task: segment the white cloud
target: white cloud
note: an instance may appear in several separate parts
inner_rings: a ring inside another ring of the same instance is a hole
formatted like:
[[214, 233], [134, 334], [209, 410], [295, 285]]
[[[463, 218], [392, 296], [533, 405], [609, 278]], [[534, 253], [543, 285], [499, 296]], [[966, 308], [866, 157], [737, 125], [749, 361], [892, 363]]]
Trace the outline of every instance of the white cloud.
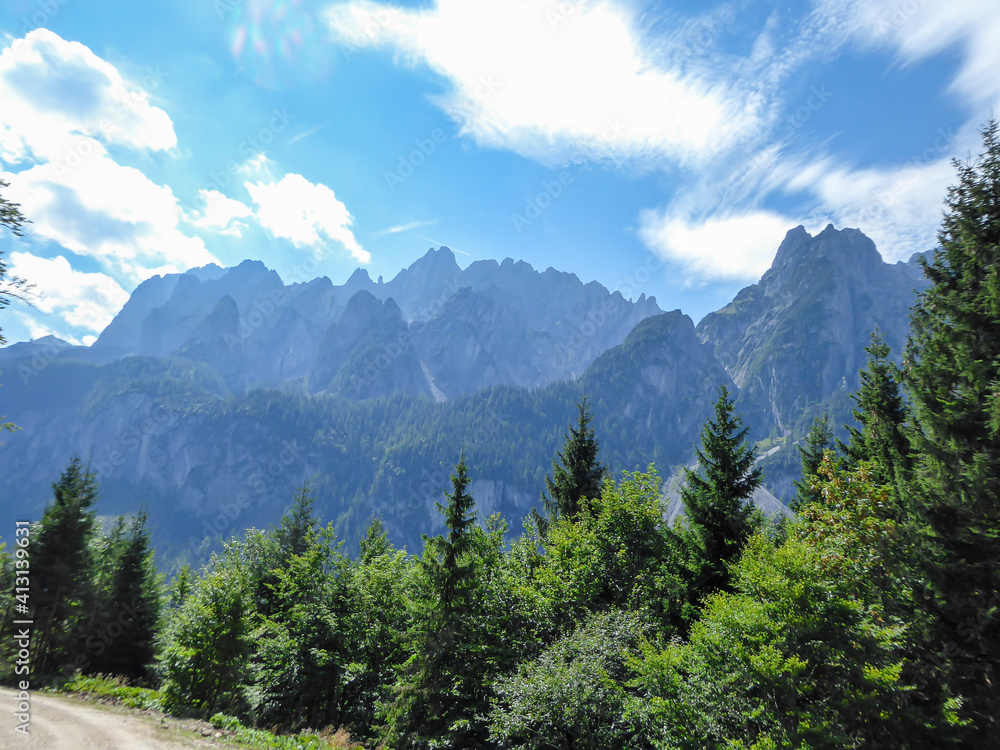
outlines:
[[897, 3], [886, 3], [882, 0], [819, 0], [816, 14], [845, 38], [865, 45], [895, 48], [904, 64], [912, 63], [928, 58], [954, 46], [961, 50], [961, 64], [951, 88], [978, 110], [1000, 105], [1000, 77], [996, 74], [1000, 65], [1000, 14], [995, 0], [907, 0]]
[[[87, 273], [75, 270], [63, 256], [46, 259], [24, 252], [12, 252], [9, 259], [10, 273], [28, 279], [36, 285], [35, 291], [38, 296], [33, 302], [36, 308], [44, 314], [58, 314], [71, 326], [98, 332], [104, 329], [129, 298], [129, 294], [113, 279], [103, 273]], [[30, 318], [24, 317], [32, 336], [45, 335], [52, 332], [47, 326], [32, 322]]]
[[192, 224], [202, 228], [216, 231], [223, 235], [241, 237], [242, 231], [247, 225], [237, 220], [253, 216], [253, 212], [248, 206], [215, 190], [199, 190], [199, 196], [205, 203], [205, 209], [188, 217]]
[[255, 217], [261, 225], [275, 236], [289, 240], [298, 248], [309, 246], [320, 249], [325, 239], [339, 243], [360, 263], [370, 263], [371, 256], [356, 240], [350, 228], [353, 223], [353, 218], [343, 203], [336, 198], [334, 191], [326, 185], [311, 183], [300, 174], [286, 174], [278, 183], [246, 182], [245, 185], [257, 207]]
[[948, 185], [955, 181], [955, 173], [949, 159], [942, 157], [936, 149], [929, 149], [936, 157], [925, 162], [917, 160], [901, 166], [886, 168], [852, 169], [826, 159], [798, 166], [785, 165], [772, 178], [785, 180], [783, 189], [789, 192], [808, 192], [818, 201], [813, 214], [813, 223], [822, 223], [825, 218], [840, 226], [858, 227], [874, 240], [883, 257], [889, 261], [906, 260], [915, 252], [922, 252], [934, 247]]
[[[770, 258], [781, 237], [773, 215], [758, 208], [767, 199], [777, 194], [802, 199], [802, 215], [788, 222], [786, 228], [803, 221], [817, 227], [831, 221], [836, 225], [858, 227], [873, 239], [886, 261], [899, 261], [935, 246], [947, 187], [957, 179], [951, 161], [952, 155], [978, 152], [980, 143], [977, 132], [990, 107], [1000, 108], [1000, 12], [994, 0], [908, 0], [894, 4], [878, 0], [817, 0], [815, 13], [802, 21], [797, 33], [773, 59], [759, 67], [760, 79], [774, 85], [813, 57], [845, 53], [850, 44], [896, 50], [900, 65], [908, 65], [956, 47], [962, 58], [950, 88], [968, 107], [973, 116], [958, 132], [939, 130], [907, 160], [891, 165], [865, 168], [838, 156], [794, 153], [797, 129], [788, 126], [779, 113], [770, 123], [780, 127], [761, 133], [771, 140], [744, 157], [733, 151], [731, 159], [744, 165], [723, 176], [713, 164], [666, 209], [642, 214], [640, 237], [650, 248], [706, 277], [737, 277], [754, 278], [753, 265], [744, 266], [725, 249], [733, 242], [747, 258]], [[691, 263], [688, 259], [699, 246], [719, 255], [715, 260]], [[768, 48], [770, 29], [760, 36], [757, 47]], [[700, 216], [699, 222], [688, 222], [690, 216]], [[771, 246], [765, 238], [777, 236]]]
[[177, 228], [183, 214], [170, 188], [155, 184], [137, 169], [122, 166], [110, 159], [99, 142], [87, 138], [85, 156], [73, 169], [52, 163], [40, 164], [17, 174], [3, 174], [10, 184], [9, 198], [22, 204], [23, 213], [32, 218], [31, 232], [33, 236], [53, 240], [74, 253], [94, 258], [108, 271], [135, 284], [154, 274], [180, 271], [216, 262], [200, 239], [187, 236]]
[[0, 52], [0, 158], [12, 164], [32, 163], [17, 172], [0, 173], [11, 184], [6, 197], [19, 203], [32, 221], [31, 236], [54, 241], [75, 254], [95, 258], [108, 273], [132, 285], [154, 274], [175, 271], [214, 262], [201, 239], [188, 237], [177, 226], [183, 215], [170, 188], [153, 182], [137, 169], [123, 166], [110, 157], [107, 147], [112, 144], [145, 151], [164, 151], [177, 145], [170, 116], [150, 103], [149, 92], [157, 86], [164, 74], [152, 70], [138, 83], [127, 83], [116, 69], [80, 43], [67, 41], [47, 29], [37, 29]]
[[755, 211], [740, 215], [693, 220], [683, 216], [672, 215], [667, 211], [644, 211], [640, 216], [639, 236], [646, 245], [661, 257], [682, 266], [693, 275], [703, 278], [755, 281], [767, 270], [783, 237], [796, 222], [787, 217], [766, 211]]
[[10, 163], [18, 163], [30, 160], [63, 162], [71, 158], [81, 139], [98, 138], [103, 142], [150, 150], [166, 150], [176, 146], [176, 137], [171, 119], [163, 110], [150, 104], [149, 92], [157, 87], [164, 74], [153, 69], [139, 82], [126, 82], [115, 67], [98, 57], [84, 44], [67, 41], [47, 29], [37, 29], [14, 41], [0, 55], [0, 159]]
[[675, 68], [658, 66], [646, 51], [627, 7], [610, 0], [531, 0], [439, 0], [433, 9], [407, 10], [360, 0], [331, 7], [327, 16], [335, 36], [343, 45], [391, 48], [405, 64], [425, 64], [449, 81], [452, 89], [437, 102], [471, 136], [483, 145], [506, 148], [545, 162], [579, 158], [644, 159], [674, 163], [697, 163], [727, 150], [760, 128], [761, 98], [752, 91], [721, 79], [704, 79]]

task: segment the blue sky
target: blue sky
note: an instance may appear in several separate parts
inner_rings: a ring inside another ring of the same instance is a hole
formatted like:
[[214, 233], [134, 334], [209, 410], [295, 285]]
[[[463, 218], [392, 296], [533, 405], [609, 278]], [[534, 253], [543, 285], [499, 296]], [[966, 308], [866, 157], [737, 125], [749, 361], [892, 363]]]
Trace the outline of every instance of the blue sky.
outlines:
[[953, 159], [978, 152], [978, 131], [1000, 102], [1000, 6], [993, 0], [834, 0], [706, 3], [611, 0], [432, 0], [410, 3], [267, 0], [174, 0], [164, 3], [75, 0], [0, 0], [0, 178], [33, 223], [27, 240], [0, 234], [9, 271], [37, 283], [35, 307], [16, 303], [4, 311], [0, 326], [10, 343], [52, 333], [84, 344], [93, 340], [144, 278], [212, 263], [234, 265], [244, 258], [259, 258], [290, 282], [325, 274], [339, 284], [359, 265], [388, 279], [433, 246], [448, 244], [463, 265], [476, 259], [514, 257], [541, 269], [553, 266], [628, 294], [654, 294], [663, 309], [681, 308], [696, 320], [723, 305], [767, 268], [784, 233], [794, 225], [860, 227], [891, 262], [932, 247]]

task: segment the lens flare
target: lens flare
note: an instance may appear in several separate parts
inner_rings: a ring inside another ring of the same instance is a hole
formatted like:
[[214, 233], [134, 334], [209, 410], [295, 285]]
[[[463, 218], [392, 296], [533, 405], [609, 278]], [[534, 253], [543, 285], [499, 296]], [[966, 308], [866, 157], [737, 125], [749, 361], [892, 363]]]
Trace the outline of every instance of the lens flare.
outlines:
[[259, 85], [269, 89], [287, 89], [312, 84], [325, 78], [329, 73], [333, 50], [322, 25], [306, 0], [243, 0], [230, 15], [229, 44], [231, 53], [243, 71]]

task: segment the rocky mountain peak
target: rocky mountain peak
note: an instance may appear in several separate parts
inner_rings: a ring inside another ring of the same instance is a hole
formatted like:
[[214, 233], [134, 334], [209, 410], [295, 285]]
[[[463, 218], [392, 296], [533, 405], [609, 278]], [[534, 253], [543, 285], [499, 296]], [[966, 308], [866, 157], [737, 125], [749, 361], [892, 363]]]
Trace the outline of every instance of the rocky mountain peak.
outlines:
[[822, 231], [813, 236], [801, 225], [789, 230], [778, 249], [771, 267], [761, 280], [762, 285], [775, 277], [786, 278], [789, 271], [799, 268], [804, 264], [812, 264], [821, 259], [825, 259], [840, 267], [853, 267], [867, 269], [881, 266], [883, 261], [873, 241], [857, 228], [836, 229], [832, 224], [828, 224]]

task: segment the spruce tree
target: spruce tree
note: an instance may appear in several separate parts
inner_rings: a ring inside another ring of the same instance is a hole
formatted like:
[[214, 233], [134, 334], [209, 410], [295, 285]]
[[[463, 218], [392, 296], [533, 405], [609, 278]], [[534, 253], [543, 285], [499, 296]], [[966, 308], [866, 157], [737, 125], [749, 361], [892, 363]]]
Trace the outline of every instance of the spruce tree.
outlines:
[[926, 570], [939, 596], [935, 625], [937, 657], [953, 690], [964, 698], [962, 713], [974, 722], [967, 739], [983, 747], [1000, 746], [1000, 511], [1000, 227], [1000, 126], [993, 120], [982, 131], [985, 152], [975, 161], [955, 161], [959, 183], [949, 189], [944, 217], [933, 259], [921, 263], [931, 286], [921, 294], [913, 311], [904, 372], [913, 401], [916, 487], [934, 553]]
[[686, 483], [682, 489], [685, 525], [678, 532], [685, 544], [694, 576], [692, 598], [696, 603], [714, 592], [729, 590], [729, 565], [735, 562], [747, 541], [760, 525], [759, 514], [751, 500], [752, 495], [762, 482], [761, 468], [755, 468], [756, 454], [754, 447], [746, 443], [747, 429], [742, 428], [742, 420], [734, 412], [734, 404], [725, 385], [719, 388], [719, 397], [714, 406], [714, 416], [709, 419], [702, 431], [701, 446], [696, 451], [699, 466], [696, 471], [688, 471]]
[[146, 514], [142, 511], [133, 522], [125, 546], [115, 564], [110, 589], [103, 595], [109, 598], [109, 610], [112, 616], [102, 639], [109, 646], [104, 652], [101, 668], [91, 667], [91, 671], [120, 675], [134, 680], [147, 677], [154, 655], [154, 643], [160, 610], [159, 584], [146, 524]]
[[578, 420], [565, 436], [564, 446], [553, 461], [553, 477], [546, 477], [547, 495], [543, 492], [543, 502], [548, 518], [541, 518], [537, 512], [533, 514], [540, 530], [544, 533], [548, 523], [560, 517], [573, 518], [579, 513], [584, 499], [599, 497], [607, 467], [597, 461], [599, 445], [591, 425], [592, 417], [589, 412], [586, 395], [578, 405]]
[[452, 488], [445, 504], [438, 503], [438, 510], [444, 515], [447, 534], [426, 540], [420, 564], [421, 584], [425, 593], [414, 602], [413, 625], [409, 634], [412, 656], [404, 666], [401, 681], [396, 688], [396, 698], [386, 711], [383, 739], [393, 748], [480, 747], [485, 740], [486, 730], [483, 719], [469, 720], [485, 712], [488, 699], [484, 692], [481, 669], [477, 668], [478, 638], [482, 637], [474, 623], [477, 619], [476, 562], [471, 556], [475, 518], [474, 499], [467, 492], [469, 481], [466, 462], [463, 454], [451, 478]]
[[798, 446], [802, 467], [802, 478], [795, 482], [797, 494], [790, 504], [792, 510], [797, 511], [806, 504], [817, 500], [817, 493], [813, 491], [812, 487], [823, 459], [825, 452], [832, 449], [834, 444], [834, 438], [828, 414], [824, 412], [815, 418], [806, 437], [804, 446]]
[[74, 458], [55, 484], [53, 501], [45, 510], [32, 542], [31, 603], [34, 608], [33, 666], [36, 673], [42, 675], [53, 673], [71, 662], [76, 653], [81, 626], [91, 614], [92, 591], [91, 580], [93, 565], [90, 550], [90, 543], [94, 530], [96, 512], [93, 508], [98, 496], [96, 477], [83, 466], [79, 458]]
[[862, 461], [873, 462], [875, 471], [873, 478], [877, 483], [894, 487], [904, 479], [910, 464], [910, 445], [905, 431], [908, 413], [900, 388], [901, 374], [898, 368], [890, 359], [890, 349], [879, 332], [872, 333], [870, 345], [866, 349], [870, 357], [865, 367], [860, 373], [861, 387], [852, 397], [857, 406], [852, 412], [860, 427], [848, 427], [849, 440], [845, 451], [850, 462], [856, 464]]
[[281, 559], [284, 563], [292, 557], [304, 554], [309, 548], [316, 533], [316, 519], [314, 515], [314, 499], [308, 487], [304, 486], [299, 491], [289, 512], [282, 517], [280, 525], [274, 532], [274, 536], [279, 548]]

